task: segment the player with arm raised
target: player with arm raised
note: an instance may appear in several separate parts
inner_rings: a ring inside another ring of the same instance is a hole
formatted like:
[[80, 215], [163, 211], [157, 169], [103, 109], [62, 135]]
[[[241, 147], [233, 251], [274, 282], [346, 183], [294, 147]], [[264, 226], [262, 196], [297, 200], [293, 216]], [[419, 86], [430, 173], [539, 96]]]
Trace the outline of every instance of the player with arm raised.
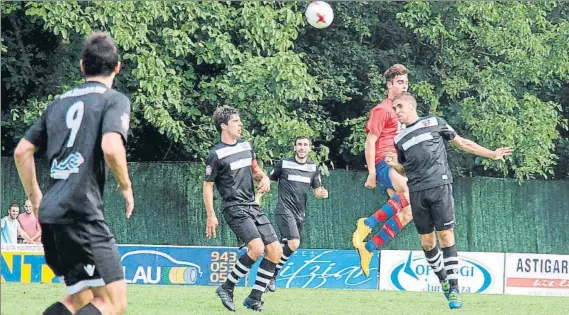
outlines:
[[[459, 263], [453, 230], [455, 225], [455, 214], [452, 184], [453, 180], [446, 153], [445, 140], [451, 143], [466, 152], [495, 160], [503, 160], [504, 156], [510, 155], [513, 149], [505, 147], [492, 151], [481, 146], [470, 140], [461, 137], [441, 118], [435, 116], [419, 117], [416, 110], [417, 104], [414, 96], [409, 93], [401, 93], [394, 98], [393, 106], [399, 121], [407, 126], [395, 138], [396, 153], [390, 152], [385, 159], [386, 163], [399, 172], [405, 172], [408, 178], [408, 185], [410, 193], [410, 201], [414, 220], [426, 258], [432, 269], [439, 279], [444, 293], [448, 300], [450, 309], [456, 309], [462, 306], [458, 285], [459, 271]], [[442, 253], [436, 245], [437, 237]]]

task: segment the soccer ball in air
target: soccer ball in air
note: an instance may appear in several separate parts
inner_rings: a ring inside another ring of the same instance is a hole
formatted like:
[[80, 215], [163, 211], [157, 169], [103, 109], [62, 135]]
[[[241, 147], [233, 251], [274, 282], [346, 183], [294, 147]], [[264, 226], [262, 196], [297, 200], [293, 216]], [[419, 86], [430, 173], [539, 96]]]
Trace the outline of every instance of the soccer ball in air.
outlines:
[[323, 1], [315, 1], [310, 3], [307, 8], [305, 14], [308, 23], [314, 27], [319, 29], [328, 27], [332, 22], [334, 17], [334, 13], [332, 9], [329, 4]]

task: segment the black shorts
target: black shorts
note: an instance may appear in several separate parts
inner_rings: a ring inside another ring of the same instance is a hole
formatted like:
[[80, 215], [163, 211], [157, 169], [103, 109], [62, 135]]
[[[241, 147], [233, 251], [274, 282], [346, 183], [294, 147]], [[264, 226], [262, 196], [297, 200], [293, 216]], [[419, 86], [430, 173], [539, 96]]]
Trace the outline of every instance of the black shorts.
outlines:
[[303, 225], [303, 220], [294, 216], [292, 213], [277, 213], [275, 216], [277, 226], [281, 236], [284, 239], [290, 240], [293, 239], [300, 239], [300, 234], [302, 233]]
[[449, 184], [414, 192], [410, 192], [410, 203], [414, 222], [419, 234], [429, 234], [434, 230], [439, 231], [451, 229], [455, 226], [455, 216], [454, 199], [452, 194], [453, 190], [451, 184]]
[[274, 229], [268, 218], [263, 212], [259, 206], [233, 206], [223, 210], [223, 215], [225, 220], [231, 229], [239, 239], [247, 245], [252, 239], [261, 238], [264, 244], [267, 245], [278, 241], [278, 239]]
[[88, 222], [79, 222], [71, 224], [41, 224], [42, 234], [41, 238], [43, 243], [46, 263], [56, 275], [62, 277], [67, 287], [68, 294], [74, 294], [90, 287], [100, 287], [113, 282], [124, 279], [124, 275], [119, 255], [114, 238], [107, 225], [104, 221], [92, 221]]

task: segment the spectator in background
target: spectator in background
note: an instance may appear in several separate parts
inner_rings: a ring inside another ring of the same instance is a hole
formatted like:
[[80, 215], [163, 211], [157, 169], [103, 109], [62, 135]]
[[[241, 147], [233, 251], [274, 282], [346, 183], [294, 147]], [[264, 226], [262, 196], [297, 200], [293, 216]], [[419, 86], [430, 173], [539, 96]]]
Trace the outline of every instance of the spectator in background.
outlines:
[[20, 235], [23, 239], [29, 243], [35, 243], [21, 227], [17, 219], [19, 212], [19, 205], [14, 203], [15, 204], [10, 205], [9, 210], [8, 216], [1, 219], [1, 242], [7, 244], [17, 244], [17, 236]]
[[17, 219], [21, 227], [30, 237], [34, 242], [41, 242], [41, 228], [37, 217], [32, 210], [32, 206], [31, 202], [28, 198], [24, 204], [24, 208], [25, 212], [19, 215]]

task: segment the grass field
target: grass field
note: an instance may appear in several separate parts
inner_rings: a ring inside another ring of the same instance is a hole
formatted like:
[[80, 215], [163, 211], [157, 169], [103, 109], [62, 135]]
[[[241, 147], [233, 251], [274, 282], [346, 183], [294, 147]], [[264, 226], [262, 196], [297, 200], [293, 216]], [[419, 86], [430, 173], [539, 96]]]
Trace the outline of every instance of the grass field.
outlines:
[[[442, 314], [451, 312], [448, 308], [443, 295], [438, 293], [424, 293], [384, 291], [305, 289], [279, 289], [274, 293], [264, 294], [265, 306], [264, 314], [356, 314], [388, 314], [399, 315], [404, 314], [415, 315]], [[230, 314], [221, 304], [215, 293], [215, 287], [197, 286], [159, 286], [129, 285], [129, 304], [127, 314], [131, 315]], [[464, 305], [459, 314], [501, 315], [508, 314], [516, 315], [533, 314], [543, 315], [569, 314], [569, 297], [539, 297], [500, 295], [485, 295], [465, 294], [463, 297]], [[45, 308], [65, 294], [64, 286], [52, 284], [36, 284], [2, 283], [1, 290], [1, 315], [17, 315], [40, 314]], [[251, 314], [240, 304], [249, 292], [247, 288], [237, 288], [235, 294], [237, 314]]]

